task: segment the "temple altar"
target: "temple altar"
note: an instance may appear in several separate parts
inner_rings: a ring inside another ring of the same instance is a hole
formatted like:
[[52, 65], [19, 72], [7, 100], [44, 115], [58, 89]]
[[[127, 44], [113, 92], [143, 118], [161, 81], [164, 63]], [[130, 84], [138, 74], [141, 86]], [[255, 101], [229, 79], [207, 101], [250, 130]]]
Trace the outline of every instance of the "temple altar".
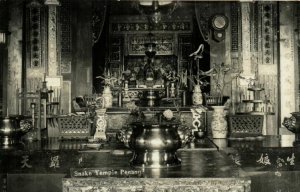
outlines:
[[300, 3], [293, 1], [262, 1], [132, 0], [0, 0], [0, 192], [43, 191], [47, 192], [120, 191], [215, 191], [262, 192], [266, 191], [283, 192], [287, 191], [298, 192], [300, 187], [300, 82]]
[[[50, 191], [98, 189], [102, 190], [106, 189], [135, 190], [162, 190], [168, 188], [172, 182], [181, 189], [188, 189], [195, 190], [200, 189], [207, 190], [217, 188], [222, 191], [233, 189], [240, 191], [271, 191], [275, 190], [294, 191], [299, 187], [297, 180], [299, 176], [299, 150], [290, 143], [286, 143], [285, 137], [270, 136], [262, 140], [251, 141], [217, 140], [204, 139], [196, 140], [177, 152], [182, 162], [181, 166], [159, 169], [142, 169], [130, 167], [129, 161], [133, 153], [116, 140], [107, 143], [100, 149], [87, 148], [87, 142], [75, 140], [63, 141], [51, 139], [38, 143], [25, 143], [18, 149], [9, 151], [1, 150], [0, 162], [2, 169], [0, 174], [2, 178], [0, 184], [1, 188], [10, 191]], [[90, 176], [77, 173], [84, 171], [114, 171], [116, 175], [108, 174]], [[136, 172], [131, 174], [119, 175], [119, 171]], [[130, 189], [127, 184], [132, 184]], [[171, 190], [176, 191], [176, 187]], [[40, 184], [36, 183], [37, 179]], [[112, 184], [115, 188], [111, 188]]]

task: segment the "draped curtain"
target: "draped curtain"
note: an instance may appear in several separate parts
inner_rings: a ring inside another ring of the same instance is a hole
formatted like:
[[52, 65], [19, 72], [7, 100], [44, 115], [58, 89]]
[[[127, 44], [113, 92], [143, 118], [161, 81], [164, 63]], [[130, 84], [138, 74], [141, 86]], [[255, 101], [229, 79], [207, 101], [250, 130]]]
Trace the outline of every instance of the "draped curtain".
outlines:
[[195, 13], [199, 30], [201, 34], [202, 35], [204, 40], [209, 43], [210, 28], [209, 25], [211, 14], [210, 6], [209, 3], [205, 2], [197, 2], [196, 0], [195, 5]]
[[104, 25], [107, 12], [107, 0], [94, 0], [93, 3], [93, 8], [94, 8], [93, 12], [92, 25], [93, 39], [93, 43], [97, 43], [99, 41], [101, 34], [103, 30], [103, 27]]

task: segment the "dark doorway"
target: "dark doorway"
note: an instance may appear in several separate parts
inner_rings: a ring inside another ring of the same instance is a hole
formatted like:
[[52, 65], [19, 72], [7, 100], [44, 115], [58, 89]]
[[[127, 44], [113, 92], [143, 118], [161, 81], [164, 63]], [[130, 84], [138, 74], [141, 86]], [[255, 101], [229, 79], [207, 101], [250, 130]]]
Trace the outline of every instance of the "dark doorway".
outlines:
[[96, 93], [100, 93], [102, 89], [103, 85], [103, 80], [99, 78], [96, 77], [101, 76], [103, 76], [106, 65], [107, 60], [108, 56], [108, 51], [107, 47], [108, 41], [109, 34], [108, 36], [109, 22], [109, 13], [106, 17], [105, 21], [101, 35], [99, 41], [94, 44], [93, 47], [93, 54], [92, 52], [93, 58], [93, 92]]

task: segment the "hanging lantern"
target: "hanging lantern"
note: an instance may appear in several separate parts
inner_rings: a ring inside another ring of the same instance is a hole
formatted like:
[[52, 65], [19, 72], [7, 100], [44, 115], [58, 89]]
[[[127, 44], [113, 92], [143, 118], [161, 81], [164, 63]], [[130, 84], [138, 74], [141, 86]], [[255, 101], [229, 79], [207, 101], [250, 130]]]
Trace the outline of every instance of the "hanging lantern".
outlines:
[[140, 0], [135, 3], [135, 5], [136, 9], [142, 14], [147, 16], [151, 22], [157, 24], [160, 22], [161, 22], [163, 16], [171, 15], [175, 10], [178, 6], [178, 0]]

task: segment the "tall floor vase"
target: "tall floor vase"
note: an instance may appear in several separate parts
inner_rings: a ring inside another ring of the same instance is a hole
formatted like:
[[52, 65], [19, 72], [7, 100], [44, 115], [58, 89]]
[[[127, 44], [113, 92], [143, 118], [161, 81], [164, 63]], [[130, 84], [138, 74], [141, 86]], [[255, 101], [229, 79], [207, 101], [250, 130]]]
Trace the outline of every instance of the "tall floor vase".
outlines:
[[228, 131], [228, 127], [226, 117], [225, 119], [226, 114], [224, 108], [225, 110], [225, 106], [212, 106], [213, 110], [213, 112], [211, 124], [212, 134], [213, 138], [227, 138]]
[[202, 92], [199, 84], [196, 84], [194, 87], [192, 98], [193, 105], [202, 105], [203, 101]]

